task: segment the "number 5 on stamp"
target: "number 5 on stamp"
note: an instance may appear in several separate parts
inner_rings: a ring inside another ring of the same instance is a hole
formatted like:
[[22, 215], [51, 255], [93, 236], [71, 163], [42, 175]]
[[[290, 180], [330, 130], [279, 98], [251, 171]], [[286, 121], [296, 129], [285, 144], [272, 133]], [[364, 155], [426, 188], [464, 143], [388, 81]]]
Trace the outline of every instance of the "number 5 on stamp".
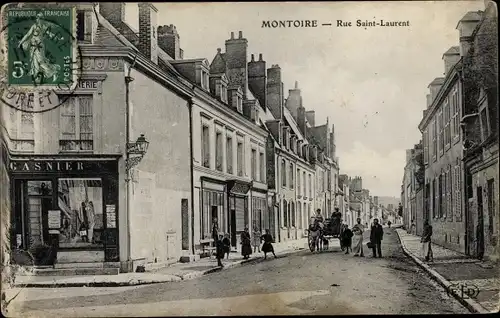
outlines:
[[8, 33], [7, 49], [8, 53], [7, 60], [8, 68], [8, 85], [29, 88], [54, 89], [65, 87], [71, 87], [76, 85], [76, 73], [73, 66], [76, 64], [77, 46], [75, 39], [76, 31], [76, 17], [74, 8], [56, 8], [52, 9], [11, 9], [7, 11]]

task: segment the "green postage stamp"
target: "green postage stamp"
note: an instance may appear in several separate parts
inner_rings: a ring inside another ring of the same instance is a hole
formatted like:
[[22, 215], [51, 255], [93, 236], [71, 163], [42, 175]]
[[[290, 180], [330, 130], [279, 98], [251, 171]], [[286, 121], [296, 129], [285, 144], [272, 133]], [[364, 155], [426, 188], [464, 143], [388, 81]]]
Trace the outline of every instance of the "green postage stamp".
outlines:
[[7, 27], [2, 34], [7, 35], [6, 43], [7, 59], [7, 78], [9, 86], [30, 89], [70, 89], [77, 84], [75, 65], [77, 56], [76, 25], [76, 13], [74, 8], [16, 9], [7, 9]]

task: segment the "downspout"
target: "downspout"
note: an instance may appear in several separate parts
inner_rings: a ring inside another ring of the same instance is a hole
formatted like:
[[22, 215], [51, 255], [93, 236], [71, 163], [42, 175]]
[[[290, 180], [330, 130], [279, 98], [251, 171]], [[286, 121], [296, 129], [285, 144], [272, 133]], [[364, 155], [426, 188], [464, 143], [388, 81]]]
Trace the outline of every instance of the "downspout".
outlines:
[[130, 127], [131, 123], [130, 116], [130, 83], [133, 79], [130, 75], [131, 70], [135, 64], [137, 56], [136, 54], [132, 63], [129, 67], [126, 75], [124, 79], [125, 81], [125, 88], [126, 110], [126, 115], [125, 154], [126, 183], [126, 209], [127, 231], [127, 268], [130, 264], [131, 260], [131, 234], [130, 211], [130, 172], [127, 166], [130, 158], [127, 147], [130, 140]]
[[191, 192], [191, 246], [192, 254], [195, 255], [194, 232], [194, 222], [195, 218], [194, 207], [194, 170], [193, 160], [194, 156], [193, 145], [193, 116], [192, 112], [193, 104], [192, 98], [188, 100], [189, 120], [189, 132], [190, 154], [190, 170]]

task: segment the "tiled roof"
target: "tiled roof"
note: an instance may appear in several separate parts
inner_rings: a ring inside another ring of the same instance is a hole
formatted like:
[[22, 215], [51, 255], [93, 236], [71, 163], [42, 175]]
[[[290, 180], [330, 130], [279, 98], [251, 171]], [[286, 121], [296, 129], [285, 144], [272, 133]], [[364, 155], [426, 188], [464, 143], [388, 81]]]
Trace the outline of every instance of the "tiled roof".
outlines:
[[442, 85], [444, 82], [445, 78], [441, 77], [437, 77], [439, 78], [435, 78], [429, 85], [429, 86], [434, 85]]
[[458, 25], [463, 22], [471, 22], [480, 21], [482, 17], [483, 11], [479, 11], [481, 10], [477, 11], [470, 11], [465, 14], [463, 18], [458, 21], [456, 29], [457, 27], [458, 29]]

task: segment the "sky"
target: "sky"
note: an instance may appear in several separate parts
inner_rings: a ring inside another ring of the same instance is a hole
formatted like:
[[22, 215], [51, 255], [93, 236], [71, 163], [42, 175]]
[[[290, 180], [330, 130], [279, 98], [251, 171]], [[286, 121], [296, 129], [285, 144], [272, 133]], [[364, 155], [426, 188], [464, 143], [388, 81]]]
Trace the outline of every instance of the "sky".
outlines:
[[[469, 11], [484, 10], [484, 1], [410, 1], [397, 2], [223, 3], [156, 3], [159, 25], [175, 24], [180, 36], [180, 44], [186, 58], [207, 58], [211, 63], [219, 47], [225, 52], [225, 40], [230, 39], [230, 33], [241, 31], [248, 42], [248, 55], [262, 53], [268, 67], [275, 63], [281, 66], [286, 98], [296, 80], [301, 90], [304, 108], [316, 112], [316, 125], [325, 124], [327, 116], [335, 126], [336, 147], [341, 174], [363, 177], [363, 187], [370, 190], [371, 195], [400, 197], [401, 186], [406, 157], [406, 149], [410, 149], [422, 139], [418, 126], [425, 108], [428, 85], [434, 78], [443, 76], [444, 68], [442, 54], [460, 41], [456, 23]], [[330, 27], [304, 28], [262, 28], [262, 20], [318, 20], [318, 24], [333, 23]], [[354, 25], [357, 19], [364, 20], [409, 21], [409, 27], [375, 27], [371, 28], [349, 27], [336, 27], [336, 20], [351, 21]], [[126, 22], [138, 30], [138, 11], [136, 3], [126, 3]]]

